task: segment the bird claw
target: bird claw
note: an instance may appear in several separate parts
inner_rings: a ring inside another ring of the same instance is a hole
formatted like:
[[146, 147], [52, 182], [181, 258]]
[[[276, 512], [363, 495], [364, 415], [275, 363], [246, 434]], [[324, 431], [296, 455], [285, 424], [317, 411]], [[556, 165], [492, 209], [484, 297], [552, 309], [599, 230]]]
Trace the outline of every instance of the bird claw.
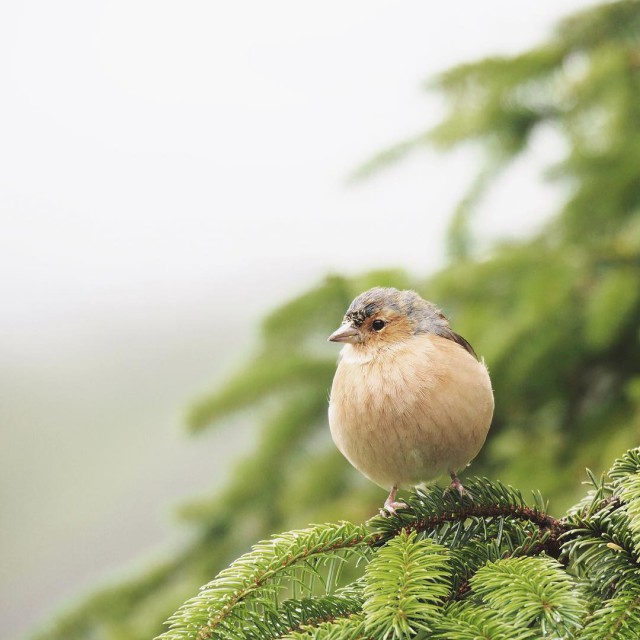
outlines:
[[461, 498], [466, 497], [473, 501], [473, 497], [468, 490], [466, 490], [459, 479], [455, 473], [451, 473], [451, 482], [450, 486], [445, 489], [445, 494], [453, 490], [456, 490]]
[[383, 517], [388, 517], [392, 516], [396, 514], [397, 509], [401, 509], [408, 508], [407, 504], [403, 502], [399, 502], [395, 500], [397, 492], [397, 485], [394, 485], [391, 490], [385, 502], [383, 507], [380, 511], [380, 515]]
[[385, 502], [383, 507], [380, 511], [380, 516], [387, 517], [395, 515], [398, 509], [404, 509], [409, 508], [407, 504], [403, 502], [395, 502], [397, 501], [387, 499]]

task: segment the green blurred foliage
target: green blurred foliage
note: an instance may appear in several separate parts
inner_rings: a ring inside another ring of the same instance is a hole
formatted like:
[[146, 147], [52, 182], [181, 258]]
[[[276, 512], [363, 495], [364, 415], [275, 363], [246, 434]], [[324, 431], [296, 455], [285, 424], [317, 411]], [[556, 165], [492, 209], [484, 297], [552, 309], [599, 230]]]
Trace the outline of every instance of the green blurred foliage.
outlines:
[[[198, 535], [183, 555], [154, 572], [97, 596], [41, 633], [41, 638], [145, 639], [161, 631], [161, 622], [202, 583], [259, 538], [314, 521], [363, 520], [372, 514], [385, 496], [350, 467], [331, 444], [326, 417], [327, 400], [337, 353], [324, 339], [338, 325], [352, 297], [373, 285], [411, 287], [441, 306], [457, 331], [467, 338], [488, 363], [496, 396], [496, 415], [486, 446], [473, 464], [472, 473], [497, 478], [522, 490], [537, 489], [552, 500], [551, 510], [561, 511], [579, 496], [585, 466], [600, 472], [622, 451], [640, 443], [640, 2], [625, 0], [590, 9], [563, 22], [548, 42], [519, 56], [488, 59], [450, 69], [429, 85], [448, 100], [448, 114], [439, 126], [382, 154], [361, 171], [368, 174], [426, 144], [448, 149], [460, 144], [476, 144], [487, 153], [485, 165], [455, 214], [448, 239], [452, 260], [441, 272], [427, 278], [413, 278], [400, 271], [370, 273], [350, 278], [334, 275], [271, 314], [263, 322], [260, 348], [253, 358], [221, 387], [197, 403], [188, 417], [192, 431], [203, 431], [240, 412], [254, 424], [255, 453], [239, 464], [227, 487], [183, 511]], [[489, 254], [478, 255], [469, 224], [476, 203], [501, 170], [528, 148], [533, 133], [547, 126], [566, 141], [567, 156], [548, 173], [568, 187], [566, 201], [540, 232], [525, 241], [498, 244]]]

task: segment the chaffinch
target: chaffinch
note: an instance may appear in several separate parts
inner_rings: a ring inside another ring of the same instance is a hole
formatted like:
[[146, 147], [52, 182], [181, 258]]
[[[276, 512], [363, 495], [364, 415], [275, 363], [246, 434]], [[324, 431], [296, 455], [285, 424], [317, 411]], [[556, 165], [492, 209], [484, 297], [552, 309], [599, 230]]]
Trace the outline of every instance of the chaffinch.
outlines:
[[397, 488], [419, 485], [446, 473], [452, 478], [451, 487], [463, 494], [464, 489], [457, 475], [479, 452], [485, 440], [492, 420], [494, 401], [488, 370], [465, 339], [452, 331], [446, 318], [438, 308], [412, 291], [375, 287], [354, 298], [341, 325], [328, 340], [345, 344], [341, 352], [330, 395], [329, 420], [332, 437], [337, 447], [353, 466], [369, 479], [390, 492], [383, 506], [390, 514], [407, 505], [396, 501]]

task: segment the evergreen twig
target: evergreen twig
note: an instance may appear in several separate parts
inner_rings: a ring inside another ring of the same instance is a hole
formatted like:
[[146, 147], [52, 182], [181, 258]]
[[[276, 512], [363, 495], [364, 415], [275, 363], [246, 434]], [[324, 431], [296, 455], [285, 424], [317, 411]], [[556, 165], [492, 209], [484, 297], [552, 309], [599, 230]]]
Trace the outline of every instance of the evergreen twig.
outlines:
[[[376, 516], [363, 527], [344, 522], [284, 533], [256, 545], [181, 607], [169, 620], [170, 629], [161, 636], [165, 640], [271, 640], [275, 638], [355, 639], [389, 640], [393, 638], [465, 638], [488, 637], [499, 639], [572, 638], [583, 631], [585, 640], [604, 638], [633, 638], [640, 633], [640, 570], [634, 526], [640, 495], [636, 489], [640, 465], [640, 449], [630, 451], [613, 464], [608, 481], [589, 475], [592, 487], [585, 498], [561, 520], [548, 515], [543, 499], [534, 495], [534, 506], [528, 505], [518, 490], [485, 478], [466, 481], [468, 495], [460, 496], [434, 486], [409, 494], [408, 507], [389, 517]], [[348, 580], [341, 583], [339, 568], [347, 565]], [[323, 592], [315, 593], [319, 583]]]

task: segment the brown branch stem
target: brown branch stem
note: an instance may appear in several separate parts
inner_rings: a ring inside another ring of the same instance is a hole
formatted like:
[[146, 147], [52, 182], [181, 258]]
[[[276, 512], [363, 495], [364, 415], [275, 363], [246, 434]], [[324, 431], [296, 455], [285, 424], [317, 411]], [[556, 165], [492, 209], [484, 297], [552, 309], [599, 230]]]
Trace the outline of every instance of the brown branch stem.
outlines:
[[[420, 532], [429, 531], [445, 523], [463, 521], [470, 517], [489, 518], [509, 518], [533, 523], [543, 532], [549, 531], [549, 537], [544, 547], [548, 554], [557, 559], [560, 555], [560, 548], [559, 537], [568, 531], [569, 527], [560, 520], [531, 507], [509, 504], [477, 504], [470, 502], [466, 504], [461, 504], [440, 513], [436, 513], [408, 522], [402, 522], [397, 530], [403, 529]], [[381, 533], [371, 544], [380, 543], [389, 537], [387, 533]]]

